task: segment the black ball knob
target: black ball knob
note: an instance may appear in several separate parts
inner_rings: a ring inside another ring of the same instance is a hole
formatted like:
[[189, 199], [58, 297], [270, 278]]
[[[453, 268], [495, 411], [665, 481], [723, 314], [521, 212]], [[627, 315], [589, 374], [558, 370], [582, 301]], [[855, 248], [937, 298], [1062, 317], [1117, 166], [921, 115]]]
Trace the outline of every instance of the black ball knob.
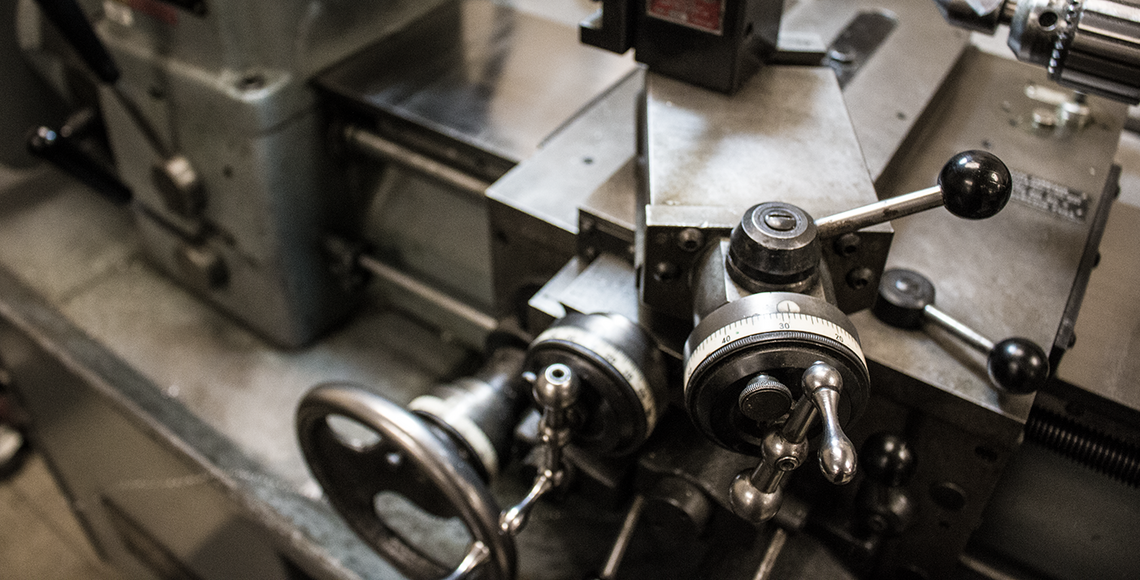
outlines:
[[1050, 373], [1050, 367], [1047, 355], [1039, 345], [1027, 339], [1015, 337], [1003, 340], [995, 344], [988, 355], [987, 366], [989, 374], [994, 383], [1006, 391], [1015, 394], [1024, 394], [1033, 392], [1043, 387]]
[[860, 451], [860, 463], [865, 475], [871, 480], [890, 487], [905, 485], [914, 474], [917, 468], [917, 458], [912, 448], [904, 438], [887, 432], [879, 432], [870, 436], [864, 443]]
[[969, 219], [981, 219], [991, 217], [1004, 208], [1010, 197], [1012, 189], [1012, 177], [1007, 167], [998, 157], [988, 152], [979, 150], [972, 150], [959, 153], [951, 158], [944, 166], [939, 174], [938, 183], [941, 188], [945, 207], [956, 216]]
[[928, 278], [914, 271], [903, 269], [891, 269], [882, 274], [877, 298], [872, 308], [873, 313], [882, 321], [894, 327], [908, 329], [920, 329], [924, 323], [924, 307], [935, 302], [935, 288]]

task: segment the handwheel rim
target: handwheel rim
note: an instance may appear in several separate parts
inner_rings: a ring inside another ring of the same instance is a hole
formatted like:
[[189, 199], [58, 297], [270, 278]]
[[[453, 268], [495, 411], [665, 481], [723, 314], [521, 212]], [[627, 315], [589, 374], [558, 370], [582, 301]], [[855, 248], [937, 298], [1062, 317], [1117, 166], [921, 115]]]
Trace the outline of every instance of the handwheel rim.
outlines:
[[[349, 458], [355, 451], [335, 436], [326, 419], [331, 416], [339, 415], [361, 424], [399, 448], [455, 510], [471, 535], [472, 543], [481, 541], [489, 550], [490, 556], [480, 569], [485, 579], [492, 580], [509, 580], [515, 577], [516, 552], [513, 539], [499, 530], [498, 523], [500, 507], [476, 471], [451, 445], [440, 440], [421, 419], [385, 398], [353, 385], [333, 383], [317, 386], [305, 395], [298, 407], [296, 421], [299, 442], [306, 462], [335, 509], [359, 537], [404, 573], [417, 578], [439, 578], [449, 575], [451, 569], [436, 561], [411, 544], [386, 524], [375, 511], [371, 500], [385, 488], [360, 478], [367, 478], [367, 469], [357, 469], [349, 465], [336, 466], [330, 457]], [[359, 485], [346, 492], [343, 481], [353, 481]]]

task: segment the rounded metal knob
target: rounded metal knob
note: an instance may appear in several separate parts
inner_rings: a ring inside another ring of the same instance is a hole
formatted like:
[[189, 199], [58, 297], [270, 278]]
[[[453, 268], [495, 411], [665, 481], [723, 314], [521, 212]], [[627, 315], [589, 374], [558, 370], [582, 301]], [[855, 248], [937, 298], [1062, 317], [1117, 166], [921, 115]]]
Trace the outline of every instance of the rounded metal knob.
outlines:
[[533, 394], [536, 403], [543, 408], [553, 411], [562, 411], [572, 406], [577, 400], [581, 390], [580, 384], [576, 376], [566, 364], [556, 363], [546, 367], [534, 383]]
[[755, 523], [768, 521], [779, 511], [783, 500], [783, 488], [778, 486], [770, 492], [766, 492], [756, 487], [751, 480], [751, 470], [747, 470], [738, 474], [731, 483], [729, 497], [733, 513], [747, 521]]

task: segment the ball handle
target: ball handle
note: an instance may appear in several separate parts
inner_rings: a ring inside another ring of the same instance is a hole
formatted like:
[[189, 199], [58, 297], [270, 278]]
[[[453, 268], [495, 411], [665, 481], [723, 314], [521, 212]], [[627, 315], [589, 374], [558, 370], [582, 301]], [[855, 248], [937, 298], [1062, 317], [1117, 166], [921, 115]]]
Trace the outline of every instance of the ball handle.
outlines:
[[1006, 391], [1015, 394], [1024, 394], [1033, 392], [1043, 387], [1050, 373], [1050, 368], [1048, 356], [1041, 347], [1034, 342], [1024, 338], [1014, 337], [997, 342], [989, 352], [987, 360], [987, 370], [993, 382]]
[[1012, 191], [1012, 177], [1006, 165], [996, 156], [986, 151], [978, 150], [971, 150], [956, 154], [945, 164], [939, 174], [938, 182], [946, 209], [957, 216], [968, 219], [983, 219], [991, 217], [1001, 211], [1009, 201]]
[[815, 220], [817, 238], [826, 239], [944, 205], [954, 215], [969, 219], [981, 219], [992, 217], [1005, 207], [1012, 193], [1012, 177], [1007, 167], [998, 157], [985, 151], [971, 150], [956, 154], [944, 165], [938, 176], [938, 185], [910, 193], [900, 195]]
[[1008, 338], [995, 343], [938, 308], [934, 304], [935, 288], [927, 278], [913, 270], [893, 269], [883, 273], [877, 298], [871, 310], [880, 320], [894, 327], [913, 330], [921, 328], [926, 323], [934, 324], [960, 339], [971, 347], [987, 356], [987, 370], [992, 383], [1001, 390], [1014, 394], [1031, 393], [1043, 387], [1050, 374], [1049, 359], [1044, 350], [1031, 340], [1018, 337]]

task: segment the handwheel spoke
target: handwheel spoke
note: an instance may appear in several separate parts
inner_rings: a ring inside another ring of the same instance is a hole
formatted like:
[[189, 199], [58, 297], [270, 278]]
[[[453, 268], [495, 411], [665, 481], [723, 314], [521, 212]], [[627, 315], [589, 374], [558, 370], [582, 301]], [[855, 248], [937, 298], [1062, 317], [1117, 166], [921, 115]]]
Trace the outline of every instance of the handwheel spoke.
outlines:
[[[514, 577], [515, 555], [513, 540], [498, 531], [499, 508], [477, 471], [462, 458], [454, 443], [441, 436], [418, 417], [382, 397], [356, 387], [335, 384], [315, 387], [302, 401], [297, 413], [298, 436], [307, 462], [334, 507], [358, 535], [403, 572], [415, 578], [467, 577], [477, 568], [487, 580], [507, 580]], [[425, 513], [440, 518], [460, 517], [472, 540], [463, 560], [455, 570], [432, 558], [440, 553], [408, 540], [417, 534], [401, 529], [402, 519], [387, 522], [377, 508], [377, 495], [392, 493]], [[378, 436], [357, 441], [329, 426], [329, 417], [338, 416]]]

